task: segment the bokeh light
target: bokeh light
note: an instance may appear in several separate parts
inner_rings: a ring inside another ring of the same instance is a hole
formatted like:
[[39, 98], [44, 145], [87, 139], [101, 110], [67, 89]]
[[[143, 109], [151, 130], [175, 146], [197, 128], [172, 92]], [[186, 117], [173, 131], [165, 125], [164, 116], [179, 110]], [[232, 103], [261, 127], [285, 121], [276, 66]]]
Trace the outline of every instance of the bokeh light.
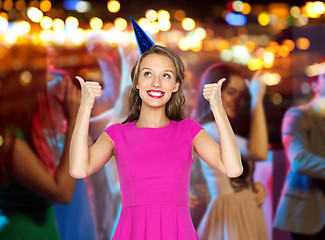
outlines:
[[40, 9], [44, 12], [46, 12], [50, 11], [50, 10], [52, 6], [52, 5], [51, 1], [45, 0], [44, 0], [40, 2]]
[[65, 23], [67, 30], [76, 30], [78, 28], [79, 24], [79, 22], [77, 18], [70, 16], [66, 19]]
[[120, 9], [120, 3], [118, 1], [114, 0], [110, 0], [109, 2], [108, 0], [107, 6], [108, 10], [113, 13], [115, 13], [119, 11]]
[[94, 17], [90, 19], [90, 27], [94, 30], [98, 30], [102, 28], [103, 26], [103, 22], [100, 18], [96, 17]]
[[28, 16], [30, 20], [36, 23], [40, 22], [43, 17], [43, 12], [38, 9], [34, 7], [29, 7], [31, 8], [28, 8], [27, 12], [27, 16]]
[[127, 21], [123, 18], [119, 18], [121, 17], [117, 18], [114, 20], [114, 25], [116, 29], [122, 31], [126, 29], [127, 27]]
[[184, 18], [182, 21], [182, 26], [185, 30], [190, 31], [194, 29], [195, 27], [195, 21], [191, 18]]
[[298, 49], [302, 50], [306, 50], [308, 49], [310, 45], [310, 41], [307, 38], [301, 37], [296, 40], [296, 45]]
[[152, 9], [148, 9], [145, 13], [145, 17], [150, 21], [156, 21], [157, 19], [157, 11], [156, 11]]

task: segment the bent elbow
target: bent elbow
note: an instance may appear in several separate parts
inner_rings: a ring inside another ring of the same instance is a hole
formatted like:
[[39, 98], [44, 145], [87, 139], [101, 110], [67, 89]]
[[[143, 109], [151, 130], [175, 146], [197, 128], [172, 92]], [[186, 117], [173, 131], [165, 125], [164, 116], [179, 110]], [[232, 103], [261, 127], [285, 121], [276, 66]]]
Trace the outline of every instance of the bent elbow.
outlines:
[[81, 171], [77, 170], [70, 169], [69, 172], [71, 176], [72, 177], [76, 179], [81, 179], [87, 177], [87, 174]]
[[241, 167], [242, 168], [235, 169], [231, 171], [227, 172], [227, 176], [230, 178], [235, 178], [240, 176], [243, 172], [243, 168]]

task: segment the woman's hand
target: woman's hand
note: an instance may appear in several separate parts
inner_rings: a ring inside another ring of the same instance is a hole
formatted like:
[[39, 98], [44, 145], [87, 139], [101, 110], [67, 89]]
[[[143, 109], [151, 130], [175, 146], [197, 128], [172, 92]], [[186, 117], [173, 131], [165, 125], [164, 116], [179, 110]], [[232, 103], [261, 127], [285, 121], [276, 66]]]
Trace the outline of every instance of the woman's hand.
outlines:
[[194, 208], [198, 206], [200, 204], [198, 199], [197, 196], [194, 195], [190, 193], [189, 196], [189, 208], [193, 209]]
[[81, 104], [86, 104], [84, 105], [91, 107], [89, 108], [93, 108], [95, 100], [96, 99], [100, 97], [102, 92], [102, 88], [98, 82], [94, 82], [90, 81], [85, 82], [84, 79], [79, 76], [76, 76], [76, 78], [79, 82], [81, 86], [82, 97], [81, 100]]
[[261, 182], [257, 182], [255, 183], [254, 184], [254, 190], [255, 194], [254, 198], [258, 206], [262, 206], [266, 198], [266, 191], [262, 183]]
[[259, 72], [258, 70], [254, 75], [251, 81], [245, 80], [246, 84], [252, 99], [254, 101], [258, 100], [262, 100], [265, 94], [266, 90], [266, 86], [264, 82], [264, 79], [267, 73], [261, 74], [260, 70]]
[[204, 85], [203, 94], [204, 98], [210, 103], [210, 108], [213, 109], [223, 107], [222, 103], [221, 94], [221, 87], [223, 83], [223, 82], [227, 79], [223, 78], [216, 83], [210, 84], [206, 84]]

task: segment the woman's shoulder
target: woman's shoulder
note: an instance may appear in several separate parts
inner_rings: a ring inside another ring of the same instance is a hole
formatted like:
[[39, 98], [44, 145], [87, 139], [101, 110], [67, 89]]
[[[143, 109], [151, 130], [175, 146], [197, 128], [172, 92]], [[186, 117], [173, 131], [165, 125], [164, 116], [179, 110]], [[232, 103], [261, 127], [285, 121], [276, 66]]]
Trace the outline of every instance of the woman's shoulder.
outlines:
[[180, 124], [178, 125], [187, 126], [200, 126], [200, 125], [196, 120], [192, 119], [187, 118], [189, 119], [184, 119], [176, 123]]

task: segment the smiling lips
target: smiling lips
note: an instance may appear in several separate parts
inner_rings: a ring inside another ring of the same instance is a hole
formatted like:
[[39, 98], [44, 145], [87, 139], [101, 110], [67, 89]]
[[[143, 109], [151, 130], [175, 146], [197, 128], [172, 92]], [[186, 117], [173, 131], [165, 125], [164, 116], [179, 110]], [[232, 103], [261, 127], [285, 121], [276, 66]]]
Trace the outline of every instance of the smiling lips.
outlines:
[[150, 97], [155, 98], [161, 98], [163, 97], [165, 93], [161, 91], [149, 90], [148, 89], [147, 93]]

